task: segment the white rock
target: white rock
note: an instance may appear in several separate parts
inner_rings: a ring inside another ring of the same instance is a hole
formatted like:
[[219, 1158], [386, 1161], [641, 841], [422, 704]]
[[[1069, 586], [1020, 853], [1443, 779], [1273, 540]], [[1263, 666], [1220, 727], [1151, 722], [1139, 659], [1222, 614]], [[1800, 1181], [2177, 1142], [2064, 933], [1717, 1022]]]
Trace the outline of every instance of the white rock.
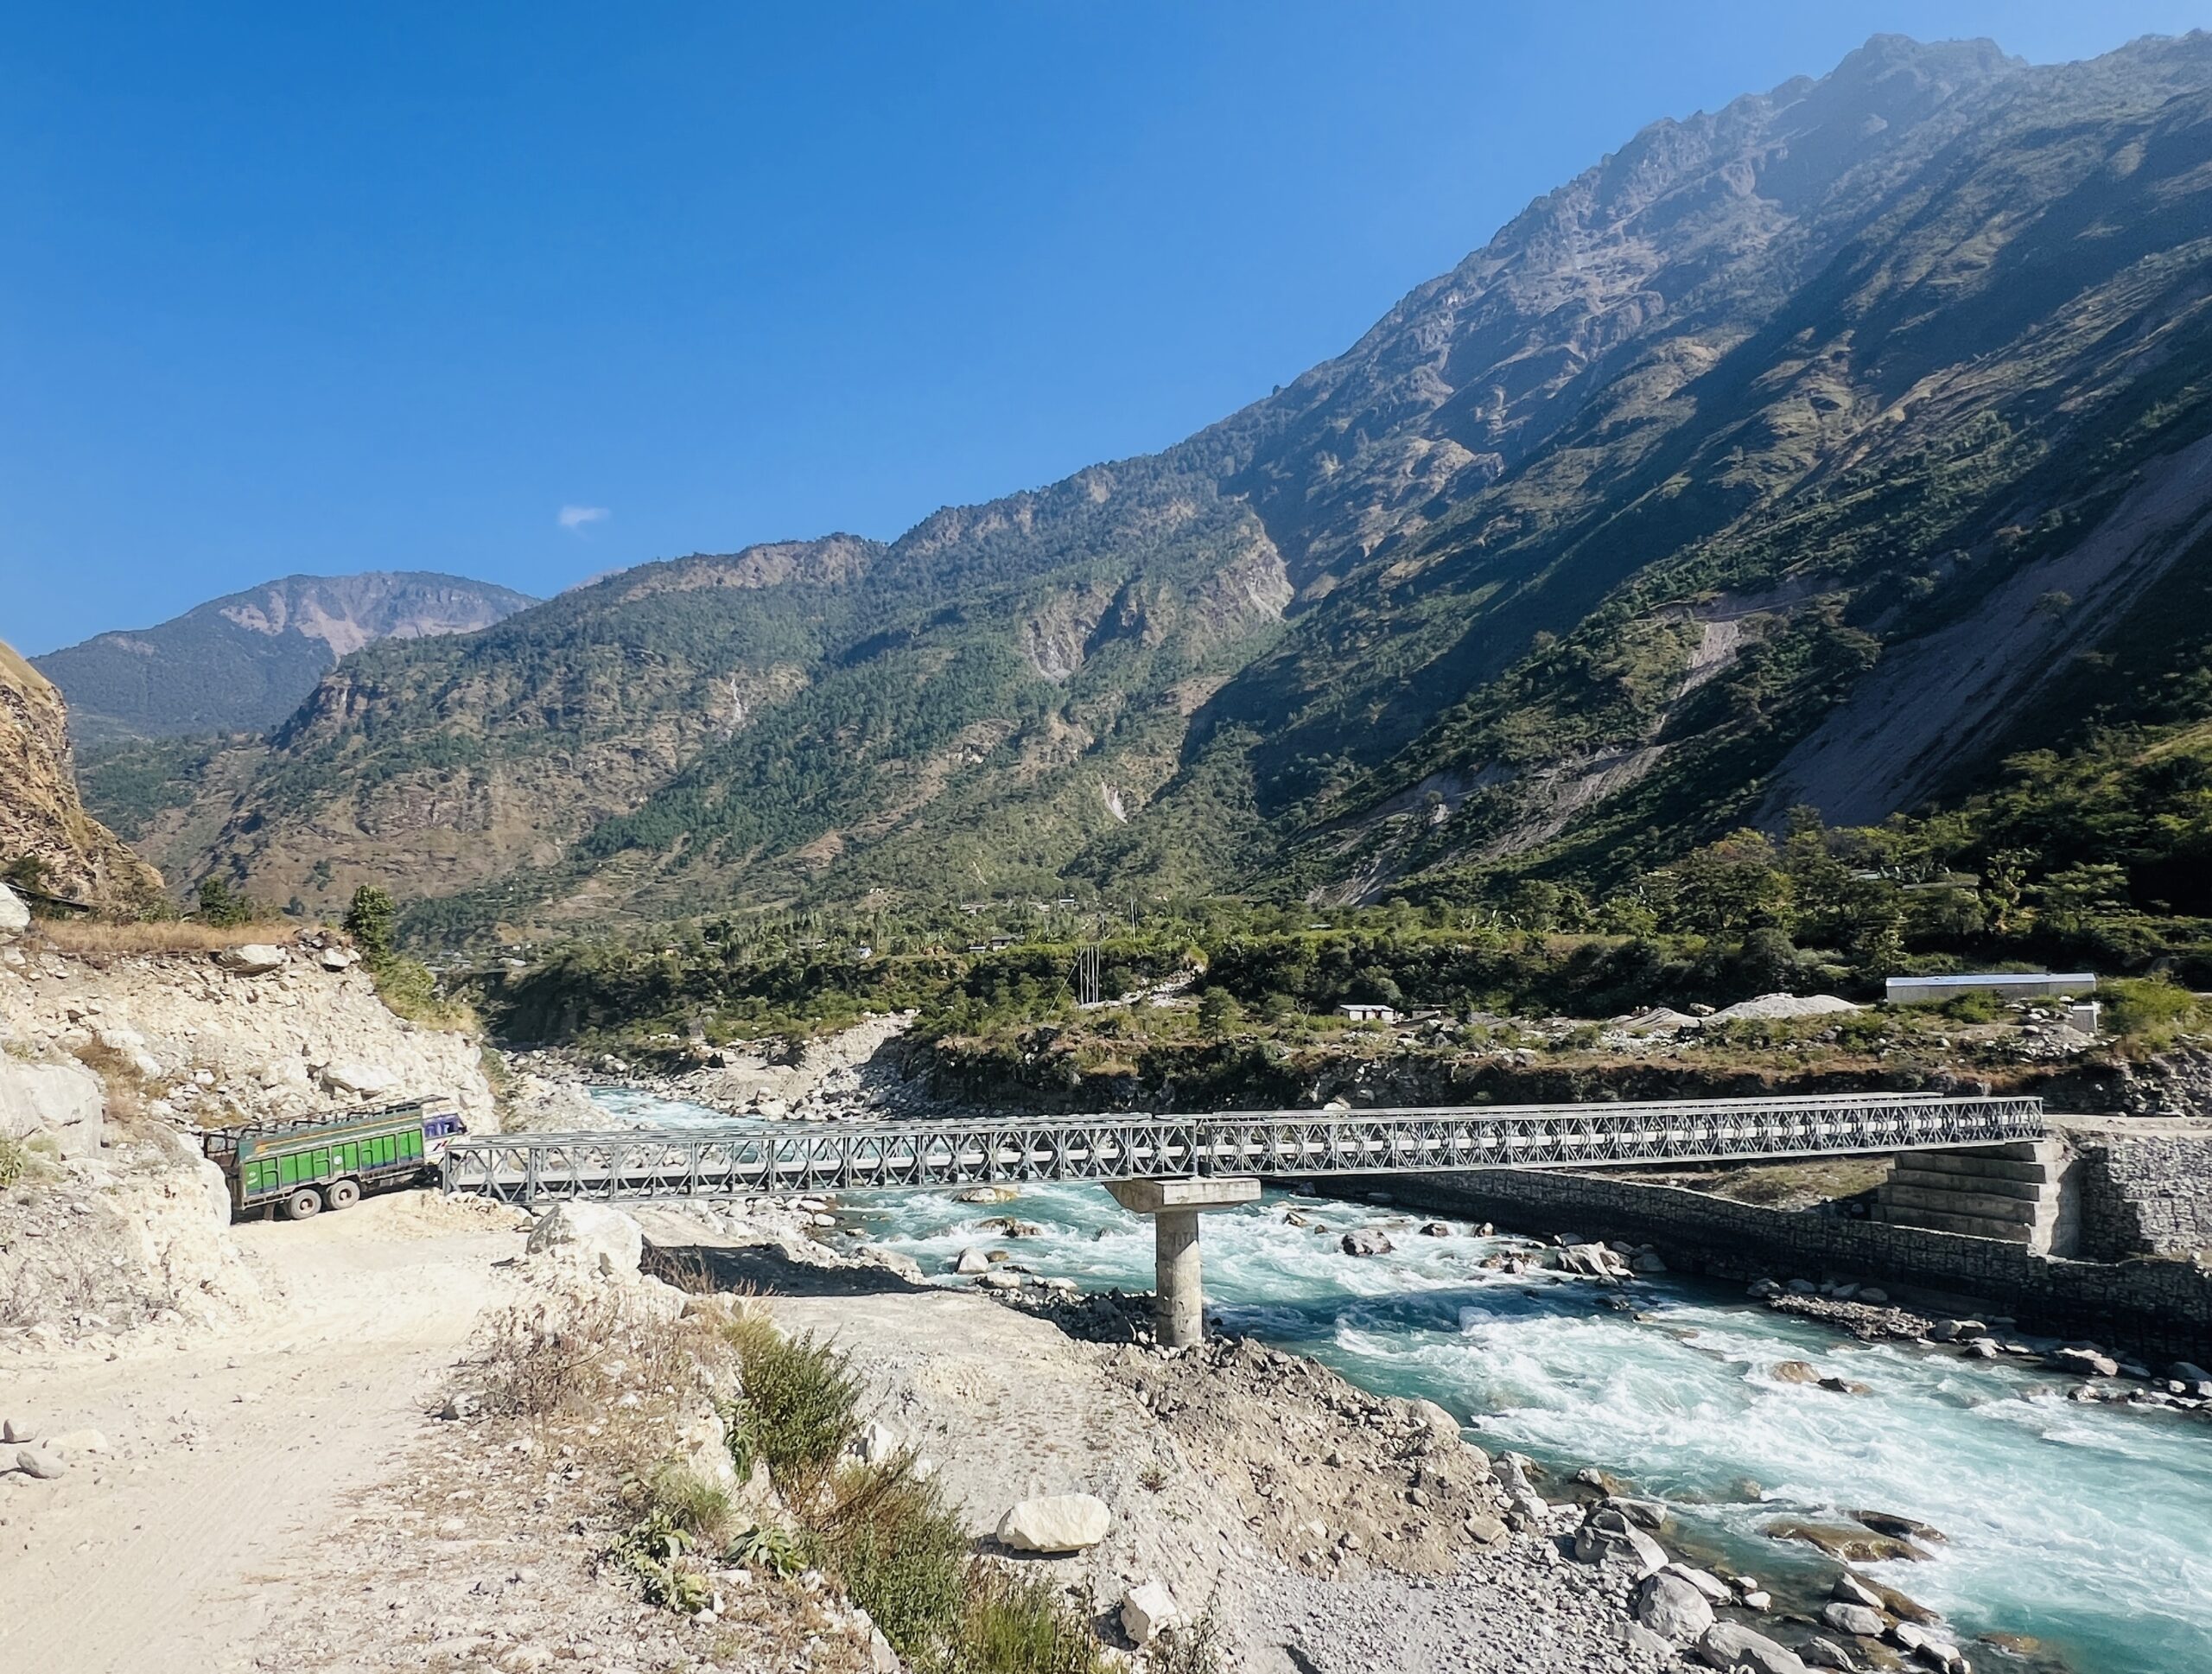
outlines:
[[525, 1252], [531, 1254], [552, 1253], [582, 1260], [591, 1270], [609, 1277], [632, 1277], [639, 1272], [643, 1244], [641, 1228], [631, 1216], [601, 1204], [576, 1202], [559, 1204], [542, 1216], [530, 1234]]
[[99, 1079], [76, 1063], [29, 1063], [0, 1053], [0, 1136], [25, 1140], [43, 1134], [52, 1136], [64, 1158], [96, 1155], [101, 1146], [105, 1111], [105, 1091]]
[[1136, 1646], [1148, 1644], [1161, 1630], [1179, 1621], [1180, 1612], [1172, 1593], [1163, 1583], [1150, 1580], [1127, 1591], [1121, 1603], [1118, 1614], [1124, 1632]]
[[980, 1251], [971, 1247], [962, 1251], [955, 1261], [952, 1270], [956, 1275], [969, 1276], [982, 1274], [988, 1270], [989, 1263], [986, 1256]]
[[341, 972], [355, 963], [356, 956], [350, 950], [336, 947], [325, 948], [319, 955], [317, 962], [325, 970]]
[[862, 1427], [854, 1446], [855, 1454], [864, 1464], [880, 1465], [896, 1456], [903, 1446], [903, 1437], [894, 1427], [880, 1419], [873, 1419]]
[[109, 1441], [100, 1430], [88, 1428], [63, 1433], [47, 1438], [44, 1445], [60, 1453], [67, 1459], [79, 1455], [105, 1453], [109, 1450]]
[[6, 884], [0, 884], [0, 937], [19, 936], [29, 927], [31, 915], [26, 904]]
[[1700, 1591], [1682, 1578], [1662, 1572], [1646, 1577], [1635, 1595], [1634, 1611], [1637, 1621], [1656, 1633], [1677, 1644], [1694, 1641], [1713, 1624], [1715, 1618], [1711, 1603]]
[[1719, 1621], [1706, 1631], [1697, 1642], [1696, 1655], [1710, 1667], [1733, 1674], [1748, 1668], [1754, 1674], [1805, 1674], [1805, 1664], [1795, 1652], [1735, 1622]]
[[1088, 1493], [1039, 1496], [1018, 1503], [1008, 1510], [998, 1524], [997, 1539], [1014, 1550], [1059, 1553], [1085, 1550], [1103, 1541], [1111, 1523], [1111, 1512], [1103, 1501]]
[[1735, 1595], [1732, 1589], [1719, 1577], [1706, 1570], [1675, 1562], [1666, 1565], [1662, 1573], [1677, 1577], [1688, 1582], [1712, 1602], [1724, 1604], [1732, 1601]]
[[288, 963], [288, 955], [283, 948], [270, 944], [245, 944], [219, 950], [213, 956], [217, 964], [237, 974], [251, 976], [269, 973]]
[[39, 1480], [55, 1480], [65, 1474], [67, 1469], [67, 1461], [59, 1454], [43, 1446], [30, 1445], [18, 1448], [15, 1454], [15, 1467], [27, 1475]]
[[1879, 1611], [1862, 1604], [1835, 1600], [1826, 1604], [1819, 1614], [1824, 1625], [1839, 1632], [1859, 1638], [1880, 1639], [1887, 1622]]
[[1875, 1609], [1883, 1608], [1882, 1597], [1850, 1573], [1847, 1572], [1839, 1577], [1833, 1585], [1831, 1596], [1837, 1601]]
[[372, 1098], [396, 1092], [401, 1084], [401, 1075], [389, 1066], [359, 1061], [348, 1061], [326, 1065], [321, 1072], [321, 1079], [330, 1090], [340, 1095]]

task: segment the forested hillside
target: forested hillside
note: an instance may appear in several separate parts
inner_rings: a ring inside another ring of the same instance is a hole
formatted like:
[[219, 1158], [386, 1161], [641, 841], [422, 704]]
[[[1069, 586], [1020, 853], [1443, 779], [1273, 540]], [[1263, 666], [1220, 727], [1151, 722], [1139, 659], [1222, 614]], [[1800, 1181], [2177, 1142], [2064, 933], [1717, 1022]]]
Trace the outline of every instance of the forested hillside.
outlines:
[[[2212, 706], [2212, 38], [2144, 41], [2092, 63], [2031, 68], [1985, 43], [1870, 42], [1832, 73], [1646, 130], [1406, 298], [1345, 354], [1179, 446], [982, 506], [943, 511], [887, 546], [840, 536], [629, 570], [463, 638], [375, 645], [346, 658], [267, 742], [175, 773], [149, 761], [92, 794], [130, 795], [171, 869], [220, 869], [267, 899], [324, 907], [372, 878], [398, 882], [431, 939], [781, 902], [877, 903], [1090, 890], [1502, 901], [1532, 877], [1592, 903], [1745, 824], [1778, 832], [1798, 805], [1853, 827], [1967, 797], [2030, 748], [2113, 785], [2165, 777], [2168, 814], [2137, 846], [2165, 879], [2204, 831], [2183, 771]], [[2176, 888], [2129, 871], [2120, 886], [2145, 907]], [[2028, 857], [2034, 878], [2082, 862], [2071, 852]]]

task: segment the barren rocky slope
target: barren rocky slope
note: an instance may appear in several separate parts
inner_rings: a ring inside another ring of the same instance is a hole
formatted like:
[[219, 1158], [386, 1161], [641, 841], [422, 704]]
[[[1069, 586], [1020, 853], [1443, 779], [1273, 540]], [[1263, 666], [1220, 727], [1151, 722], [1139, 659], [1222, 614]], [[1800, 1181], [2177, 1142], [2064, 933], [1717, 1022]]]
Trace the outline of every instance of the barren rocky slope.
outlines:
[[0, 866], [34, 862], [37, 881], [52, 892], [75, 900], [128, 906], [159, 890], [161, 878], [84, 809], [74, 778], [65, 706], [54, 687], [4, 643], [0, 643]]

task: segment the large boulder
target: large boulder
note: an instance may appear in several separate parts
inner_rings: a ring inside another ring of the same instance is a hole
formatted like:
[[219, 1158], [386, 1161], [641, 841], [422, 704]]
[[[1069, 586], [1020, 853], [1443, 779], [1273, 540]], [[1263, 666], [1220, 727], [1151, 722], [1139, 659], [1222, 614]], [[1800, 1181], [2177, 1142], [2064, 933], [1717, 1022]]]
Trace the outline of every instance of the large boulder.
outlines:
[[288, 961], [289, 956], [284, 949], [273, 944], [244, 944], [219, 950], [213, 956], [215, 964], [236, 974], [249, 976], [266, 974], [283, 967]]
[[1638, 1581], [1663, 1569], [1669, 1561], [1665, 1551], [1651, 1536], [1616, 1511], [1601, 1508], [1593, 1512], [1576, 1532], [1573, 1555], [1580, 1562], [1604, 1566], [1625, 1566]]
[[1707, 1666], [1732, 1674], [1748, 1669], [1751, 1674], [1806, 1674], [1806, 1664], [1794, 1652], [1749, 1628], [1732, 1621], [1717, 1621], [1697, 1640], [1696, 1655]]
[[1094, 1495], [1078, 1493], [1042, 1496], [1024, 1500], [1009, 1508], [996, 1530], [999, 1541], [1014, 1550], [1045, 1553], [1067, 1553], [1088, 1549], [1103, 1539], [1112, 1521], [1109, 1508]]
[[29, 928], [32, 917], [26, 904], [4, 884], [0, 884], [0, 939], [20, 936]]
[[641, 1228], [631, 1216], [604, 1205], [575, 1202], [559, 1204], [542, 1216], [531, 1231], [525, 1249], [530, 1255], [549, 1254], [575, 1260], [602, 1276], [620, 1278], [636, 1276], [639, 1270], [643, 1244]]
[[75, 1063], [29, 1063], [0, 1053], [0, 1136], [25, 1142], [42, 1136], [51, 1140], [63, 1157], [80, 1157], [97, 1154], [102, 1143], [105, 1094], [98, 1076]]
[[1634, 1614], [1638, 1623], [1672, 1642], [1684, 1645], [1699, 1639], [1716, 1620], [1712, 1604], [1702, 1591], [1681, 1576], [1662, 1571], [1645, 1578], [1635, 1595]]
[[1395, 1247], [1387, 1236], [1378, 1229], [1366, 1228], [1346, 1233], [1340, 1239], [1340, 1247], [1346, 1255], [1365, 1257], [1390, 1253]]

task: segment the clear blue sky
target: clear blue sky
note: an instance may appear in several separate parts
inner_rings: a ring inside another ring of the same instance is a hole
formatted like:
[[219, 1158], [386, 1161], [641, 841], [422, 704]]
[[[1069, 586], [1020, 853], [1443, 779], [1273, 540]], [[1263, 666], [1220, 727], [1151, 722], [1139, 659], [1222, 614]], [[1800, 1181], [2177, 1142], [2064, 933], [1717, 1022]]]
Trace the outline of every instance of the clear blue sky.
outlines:
[[1173, 441], [1344, 347], [1404, 291], [1481, 244], [1509, 215], [1652, 121], [1827, 67], [1872, 32], [1992, 36], [2031, 60], [2072, 58], [2212, 22], [2212, 0], [1652, 4], [1592, 0], [1252, 0], [735, 4], [23, 4], [0, 20], [0, 634], [34, 653], [285, 572], [450, 569], [545, 595], [604, 568], [839, 528], [888, 538], [939, 505], [981, 500]]

